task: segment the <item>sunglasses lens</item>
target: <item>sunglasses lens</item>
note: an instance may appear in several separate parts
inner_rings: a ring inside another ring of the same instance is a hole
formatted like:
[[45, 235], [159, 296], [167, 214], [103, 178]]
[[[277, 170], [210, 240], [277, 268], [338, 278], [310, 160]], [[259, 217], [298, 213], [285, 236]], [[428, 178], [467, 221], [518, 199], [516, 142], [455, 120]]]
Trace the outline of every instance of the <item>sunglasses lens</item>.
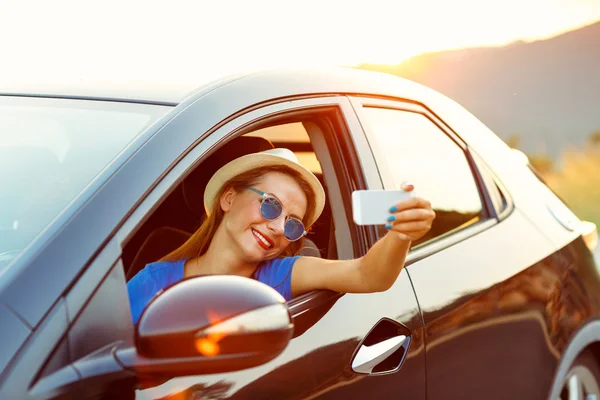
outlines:
[[264, 218], [268, 220], [272, 220], [277, 218], [281, 215], [282, 211], [282, 206], [280, 202], [275, 198], [271, 197], [267, 197], [262, 201], [261, 208], [261, 213]]
[[293, 241], [300, 239], [304, 233], [304, 226], [301, 221], [294, 218], [289, 218], [285, 224], [284, 231], [284, 235], [288, 240]]

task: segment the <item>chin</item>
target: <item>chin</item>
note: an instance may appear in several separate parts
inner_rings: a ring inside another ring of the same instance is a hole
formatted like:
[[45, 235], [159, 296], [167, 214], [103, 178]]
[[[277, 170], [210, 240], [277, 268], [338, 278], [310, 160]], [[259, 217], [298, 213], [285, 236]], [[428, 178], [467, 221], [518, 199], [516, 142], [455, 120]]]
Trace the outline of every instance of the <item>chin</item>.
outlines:
[[254, 243], [250, 242], [251, 243], [244, 243], [246, 244], [242, 247], [242, 251], [244, 258], [247, 262], [258, 263], [267, 259], [270, 257], [271, 250], [264, 250]]
[[276, 258], [281, 255], [285, 248], [280, 248], [275, 245], [274, 247], [267, 250], [264, 249], [257, 243], [253, 233], [252, 233], [250, 229], [248, 237], [244, 237], [244, 240], [239, 244], [241, 245], [245, 260], [248, 262], [254, 262], [258, 263]]
[[271, 260], [278, 257], [281, 253], [281, 251], [276, 251], [272, 249], [267, 251], [260, 248], [256, 249], [255, 250], [246, 252], [249, 259], [249, 261], [258, 263], [266, 261]]

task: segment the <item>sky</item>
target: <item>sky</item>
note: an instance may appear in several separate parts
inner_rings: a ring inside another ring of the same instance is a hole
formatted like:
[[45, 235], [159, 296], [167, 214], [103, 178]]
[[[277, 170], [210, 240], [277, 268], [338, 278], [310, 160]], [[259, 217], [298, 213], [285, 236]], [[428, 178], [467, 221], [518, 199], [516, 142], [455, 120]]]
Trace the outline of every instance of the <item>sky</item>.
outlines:
[[533, 40], [549, 36], [600, 20], [600, 0], [514, 0], [492, 1], [470, 0], [372, 0], [359, 2], [350, 0], [235, 0], [195, 1], [111, 0], [96, 1], [76, 0], [0, 0], [0, 87], [7, 84], [91, 81], [96, 82], [120, 80], [151, 82], [206, 81], [228, 73], [285, 65], [354, 65], [365, 62], [395, 64], [418, 53], [464, 47], [506, 44], [516, 40]]

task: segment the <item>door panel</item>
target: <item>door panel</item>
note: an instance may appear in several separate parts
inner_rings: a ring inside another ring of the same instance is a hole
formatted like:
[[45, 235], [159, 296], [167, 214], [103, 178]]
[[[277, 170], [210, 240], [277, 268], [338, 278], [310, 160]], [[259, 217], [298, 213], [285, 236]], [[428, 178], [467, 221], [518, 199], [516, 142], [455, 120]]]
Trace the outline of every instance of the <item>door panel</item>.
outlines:
[[122, 283], [125, 279], [122, 263], [119, 261], [113, 265], [109, 273], [103, 279], [101, 283], [87, 302], [79, 315], [71, 321], [72, 325], [69, 330], [69, 343], [71, 359], [75, 362], [88, 355], [112, 343], [119, 342], [125, 344], [133, 343], [134, 332], [131, 322], [131, 315], [128, 304], [127, 292], [122, 291]]
[[[403, 271], [392, 289], [382, 293], [366, 294], [347, 294], [338, 299], [327, 314], [312, 327], [291, 342], [287, 349], [276, 359], [264, 365], [249, 370], [230, 373], [174, 379], [159, 386], [136, 392], [136, 399], [185, 399], [220, 394], [222, 399], [292, 399], [313, 398], [336, 399], [361, 398], [396, 398], [401, 395], [411, 399], [425, 399], [425, 375], [423, 334], [421, 316], [407, 272]], [[400, 370], [389, 375], [377, 376], [367, 376], [354, 373], [351, 368], [351, 357], [361, 341], [383, 316], [404, 324], [411, 332], [411, 342], [406, 359]]]
[[[278, 399], [366, 397], [374, 393], [382, 397], [397, 397], [401, 393], [412, 399], [425, 399], [425, 374], [422, 317], [406, 270], [389, 291], [364, 295], [346, 294], [330, 302], [320, 303], [303, 314], [303, 319], [312, 320], [306, 314], [322, 315], [325, 307], [329, 309], [314, 325], [294, 338], [280, 356], [264, 365], [247, 370], [230, 373], [179, 378], [151, 387], [147, 387], [136, 392], [136, 399], [189, 399], [193, 398]], [[351, 367], [352, 356], [362, 340], [380, 320], [385, 317], [403, 324], [411, 333], [411, 342], [406, 359], [400, 370], [389, 375], [371, 377], [354, 373]], [[373, 157], [347, 98], [335, 98], [309, 100], [313, 106], [325, 104], [339, 104], [347, 129], [352, 133], [352, 141], [364, 167], [373, 166]], [[309, 104], [307, 99], [292, 104], [268, 106], [231, 121], [204, 141], [198, 147], [208, 146], [208, 142], [216, 142], [219, 138], [214, 134], [225, 134], [232, 129], [267, 112], [277, 111], [300, 104]], [[375, 188], [382, 186], [374, 167], [367, 170], [367, 186]], [[335, 224], [337, 230], [348, 229], [343, 212]], [[332, 178], [328, 186], [336, 184], [334, 171], [329, 171]], [[302, 298], [290, 301], [291, 310]], [[132, 221], [144, 216], [135, 212]], [[338, 208], [344, 209], [343, 205], [339, 203]], [[343, 245], [352, 247], [352, 242]], [[129, 221], [125, 226], [132, 226]]]
[[31, 332], [29, 328], [12, 312], [3, 305], [0, 304], [0, 321], [2, 321], [3, 329], [6, 338], [0, 351], [0, 379], [4, 370], [9, 364], [12, 357], [27, 339]]
[[[517, 209], [508, 218], [492, 227], [408, 267], [424, 316], [427, 346], [428, 399], [467, 398], [480, 399], [541, 398], [545, 396], [559, 355], [554, 338], [549, 337], [554, 316], [548, 301], [561, 293], [556, 290], [561, 272], [551, 258], [552, 246]], [[528, 243], [526, 248], [521, 247], [521, 243]]]
[[557, 286], [565, 269], [556, 265], [553, 245], [517, 207], [499, 223], [484, 185], [479, 185], [475, 165], [471, 163], [467, 146], [429, 111], [414, 105], [379, 99], [354, 99], [353, 103], [360, 118], [364, 121], [369, 139], [381, 164], [386, 188], [395, 188], [409, 175], [417, 193], [430, 200], [437, 215], [427, 241], [410, 252], [408, 269], [423, 313], [425, 332], [427, 367], [427, 399], [468, 398], [544, 398], [560, 353], [551, 332], [555, 321], [556, 298], [561, 298], [562, 292]]
[[[0, 388], [0, 399], [28, 399], [43, 395], [48, 395], [48, 391], [40, 390], [33, 385], [36, 377], [42, 368], [42, 363], [50, 358], [56, 346], [60, 341], [68, 326], [68, 318], [65, 300], [61, 297], [39, 326], [29, 337], [25, 345], [13, 360], [13, 366], [3, 375]], [[77, 375], [71, 367], [67, 366], [61, 373], [68, 375], [68, 381], [77, 379]], [[54, 371], [48, 371], [52, 375]]]

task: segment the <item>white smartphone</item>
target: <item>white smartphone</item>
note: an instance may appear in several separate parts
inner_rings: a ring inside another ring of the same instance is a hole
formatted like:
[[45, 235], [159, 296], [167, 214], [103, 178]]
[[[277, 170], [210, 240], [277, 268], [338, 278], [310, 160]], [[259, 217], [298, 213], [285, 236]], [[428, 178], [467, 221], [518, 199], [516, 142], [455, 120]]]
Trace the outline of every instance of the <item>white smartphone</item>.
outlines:
[[410, 198], [414, 196], [414, 192], [407, 192], [403, 190], [357, 190], [352, 193], [352, 200], [353, 216], [354, 222], [358, 225], [384, 225], [388, 223], [387, 219], [391, 214], [389, 211], [392, 206], [403, 200]]

